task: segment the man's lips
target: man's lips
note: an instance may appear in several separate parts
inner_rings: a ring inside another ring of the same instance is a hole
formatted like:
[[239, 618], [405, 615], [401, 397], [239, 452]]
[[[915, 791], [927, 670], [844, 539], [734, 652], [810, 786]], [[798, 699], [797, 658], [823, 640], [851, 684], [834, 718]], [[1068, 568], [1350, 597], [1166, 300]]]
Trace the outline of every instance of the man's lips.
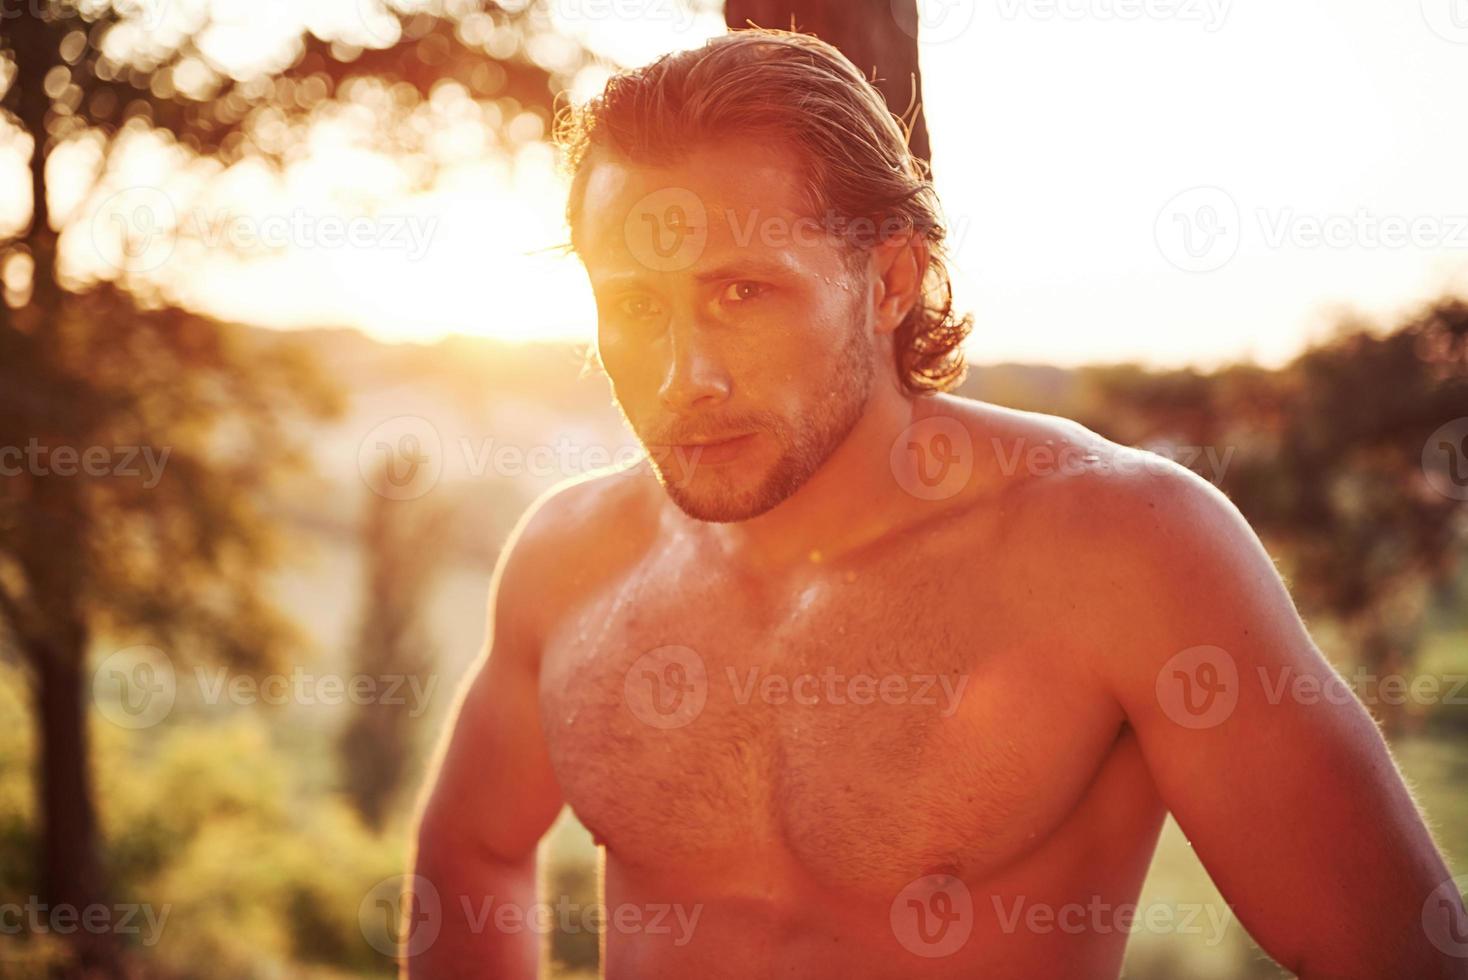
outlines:
[[726, 462], [739, 456], [755, 441], [758, 432], [745, 433], [695, 441], [658, 444], [657, 449], [664, 454], [675, 454], [679, 461], [694, 465]]

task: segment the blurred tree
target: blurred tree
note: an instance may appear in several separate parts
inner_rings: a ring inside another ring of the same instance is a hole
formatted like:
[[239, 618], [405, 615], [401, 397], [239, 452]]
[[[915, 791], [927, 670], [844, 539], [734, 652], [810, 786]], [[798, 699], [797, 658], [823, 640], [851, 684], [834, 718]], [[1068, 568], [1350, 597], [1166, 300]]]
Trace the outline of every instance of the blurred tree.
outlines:
[[[94, 814], [86, 706], [92, 694], [85, 659], [94, 640], [140, 637], [175, 654], [210, 655], [246, 669], [268, 664], [290, 633], [262, 598], [255, 572], [270, 563], [276, 545], [253, 503], [295, 458], [283, 425], [294, 410], [325, 411], [331, 402], [306, 364], [284, 348], [251, 349], [237, 332], [178, 310], [143, 311], [125, 294], [109, 286], [65, 297], [46, 320], [37, 306], [0, 312], [0, 443], [8, 454], [0, 489], [0, 612], [10, 641], [32, 673], [38, 729], [38, 813], [43, 839], [40, 881], [45, 902], [83, 908], [105, 895]], [[111, 936], [74, 933], [82, 963], [106, 970], [112, 959]]]
[[[0, 447], [29, 454], [0, 482], [0, 620], [34, 676], [39, 734], [43, 899], [83, 907], [104, 896], [84, 710], [88, 644], [103, 636], [145, 635], [191, 655], [214, 655], [244, 666], [265, 662], [283, 635], [283, 625], [257, 596], [256, 574], [271, 558], [270, 537], [252, 503], [289, 458], [284, 421], [298, 411], [325, 412], [332, 401], [294, 354], [250, 345], [236, 331], [172, 308], [169, 281], [140, 260], [189, 236], [171, 217], [184, 212], [182, 193], [161, 175], [140, 190], [118, 161], [142, 137], [160, 141], [184, 159], [224, 166], [249, 158], [279, 169], [308, 153], [304, 138], [312, 125], [344, 105], [367, 117], [418, 187], [436, 173], [425, 109], [441, 90], [467, 95], [485, 131], [502, 134], [505, 146], [537, 140], [548, 127], [557, 90], [588, 60], [580, 47], [548, 34], [541, 5], [478, 3], [465, 0], [402, 0], [413, 12], [372, 0], [339, 5], [353, 15], [338, 24], [305, 23], [308, 13], [291, 4], [263, 3], [232, 23], [220, 18], [232, 5], [144, 0], [32, 0], [6, 7], [0, 31], [0, 140], [29, 144], [30, 222], [0, 245], [5, 294], [0, 320]], [[76, 457], [98, 447], [145, 447], [168, 455], [162, 480], [78, 468]], [[63, 243], [89, 234], [96, 249], [118, 257], [102, 275], [69, 269]], [[77, 955], [100, 973], [117, 973], [116, 952], [106, 937], [77, 934]], [[280, 42], [246, 66], [223, 57], [243, 37], [269, 37], [273, 28]], [[90, 205], [122, 186], [122, 200], [105, 219], [84, 220]], [[74, 186], [54, 186], [64, 151], [72, 151]]]
[[725, 19], [730, 28], [758, 27], [788, 29], [815, 35], [836, 47], [873, 80], [891, 110], [903, 120], [909, 131], [909, 146], [916, 157], [927, 165], [931, 174], [931, 150], [923, 102], [918, 40], [919, 28], [918, 0], [848, 0], [839, 4], [830, 0], [726, 0]]
[[[1359, 665], [1376, 678], [1410, 668], [1418, 646], [1424, 605], [1431, 589], [1447, 581], [1463, 548], [1468, 507], [1432, 486], [1423, 460], [1437, 451], [1428, 441], [1443, 425], [1468, 416], [1468, 303], [1451, 297], [1433, 304], [1385, 335], [1357, 321], [1344, 321], [1333, 340], [1308, 350], [1278, 372], [1242, 365], [1209, 376], [1189, 371], [1153, 374], [1132, 367], [1091, 372], [1097, 400], [1087, 424], [1124, 442], [1172, 452], [1179, 447], [1210, 447], [1221, 452], [1196, 457], [1200, 474], [1218, 483], [1282, 557], [1294, 596], [1306, 612], [1329, 616], [1348, 628]], [[1405, 721], [1396, 698], [1376, 698], [1364, 691], [1386, 725], [1397, 728]], [[1440, 460], [1445, 471], [1453, 467], [1456, 456]]]
[[[424, 603], [445, 554], [446, 534], [452, 516], [447, 508], [434, 506], [431, 496], [409, 500], [395, 499], [385, 468], [376, 474], [362, 525], [362, 550], [365, 576], [363, 602], [352, 669], [355, 676], [427, 680], [435, 661], [425, 630]], [[421, 734], [415, 727], [415, 706], [405, 680], [398, 689], [399, 701], [356, 704], [339, 742], [347, 793], [368, 826], [380, 832], [417, 752]]]

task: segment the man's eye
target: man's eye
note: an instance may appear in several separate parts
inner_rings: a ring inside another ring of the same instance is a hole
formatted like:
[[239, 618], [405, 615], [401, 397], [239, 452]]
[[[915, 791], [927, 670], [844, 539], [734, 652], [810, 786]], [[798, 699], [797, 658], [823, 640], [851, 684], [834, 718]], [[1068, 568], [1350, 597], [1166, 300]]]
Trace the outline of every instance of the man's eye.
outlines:
[[617, 309], [623, 316], [634, 319], [643, 319], [653, 316], [658, 312], [656, 302], [644, 296], [634, 296], [622, 299], [617, 304]]
[[765, 293], [765, 287], [759, 283], [747, 281], [738, 281], [730, 284], [726, 289], [723, 296], [723, 301], [736, 304], [745, 303], [758, 298]]

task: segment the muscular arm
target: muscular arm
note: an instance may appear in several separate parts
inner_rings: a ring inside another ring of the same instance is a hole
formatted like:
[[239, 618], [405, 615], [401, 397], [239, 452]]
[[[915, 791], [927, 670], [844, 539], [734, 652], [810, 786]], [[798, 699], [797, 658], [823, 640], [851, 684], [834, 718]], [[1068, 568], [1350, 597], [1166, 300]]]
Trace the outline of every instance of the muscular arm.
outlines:
[[1281, 964], [1304, 978], [1468, 977], [1468, 961], [1433, 939], [1424, 923], [1424, 905], [1449, 895], [1439, 911], [1462, 934], [1467, 924], [1456, 891], [1440, 890], [1450, 875], [1371, 717], [1316, 649], [1258, 538], [1226, 498], [1204, 482], [1180, 470], [1126, 477], [1130, 485], [1101, 507], [1118, 535], [1111, 552], [1126, 555], [1112, 572], [1105, 603], [1116, 610], [1109, 631], [1120, 647], [1109, 668], [1114, 690], [1139, 738], [1159, 791], [1214, 880], [1250, 934]]
[[419, 951], [410, 939], [403, 972], [409, 978], [535, 978], [541, 935], [528, 928], [497, 930], [495, 912], [503, 906], [515, 906], [523, 925], [536, 898], [536, 846], [562, 805], [541, 732], [537, 696], [540, 643], [537, 611], [542, 611], [547, 597], [540, 588], [545, 542], [538, 540], [534, 509], [504, 549], [494, 578], [485, 650], [462, 690], [456, 718], [441, 749], [437, 770], [419, 822], [414, 870], [417, 902], [419, 914], [437, 904], [440, 909], [438, 936]]

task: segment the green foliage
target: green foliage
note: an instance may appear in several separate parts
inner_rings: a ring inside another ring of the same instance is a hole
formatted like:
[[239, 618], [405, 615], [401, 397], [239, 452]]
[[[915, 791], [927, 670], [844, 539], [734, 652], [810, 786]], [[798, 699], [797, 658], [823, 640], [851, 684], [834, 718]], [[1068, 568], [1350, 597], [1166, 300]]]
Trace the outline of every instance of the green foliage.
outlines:
[[[288, 432], [295, 419], [333, 412], [336, 398], [291, 345], [248, 343], [238, 331], [177, 310], [142, 310], [121, 292], [106, 287], [66, 299], [56, 320], [34, 323], [33, 309], [14, 312], [23, 330], [0, 331], [0, 446], [39, 446], [43, 468], [8, 478], [0, 489], [0, 568], [8, 572], [0, 596], [22, 647], [71, 627], [59, 618], [78, 615], [90, 632], [121, 638], [133, 636], [241, 664], [265, 664], [291, 633], [251, 586], [256, 574], [277, 560], [279, 541], [258, 506], [280, 478], [303, 461]], [[83, 452], [96, 447], [118, 464], [98, 474], [65, 474], [44, 462], [62, 448]], [[139, 447], [133, 466], [125, 467], [123, 447]], [[143, 463], [143, 449], [160, 465], [156, 472]], [[57, 541], [74, 542], [75, 550], [58, 550]]]
[[1431, 488], [1423, 464], [1424, 447], [1434, 430], [1468, 413], [1468, 303], [1450, 298], [1432, 304], [1390, 332], [1377, 332], [1360, 323], [1346, 322], [1330, 342], [1311, 348], [1278, 371], [1240, 365], [1211, 374], [1188, 371], [1153, 373], [1132, 367], [1088, 371], [1091, 401], [1081, 416], [1092, 427], [1124, 443], [1160, 448], [1207, 447], [1215, 454], [1195, 457], [1201, 475], [1218, 483], [1270, 545], [1285, 570], [1293, 595], [1307, 614], [1328, 617], [1346, 627], [1359, 663], [1371, 669], [1405, 670], [1415, 657], [1432, 591], [1450, 580], [1468, 532], [1462, 503]]
[[[207, 963], [210, 977], [301, 976], [314, 965], [324, 978], [336, 971], [390, 976], [390, 963], [366, 943], [357, 920], [357, 907], [377, 882], [402, 872], [407, 848], [402, 836], [378, 837], [366, 829], [347, 802], [304, 780], [294, 754], [277, 745], [263, 712], [235, 712], [220, 720], [196, 721], [133, 733], [98, 719], [94, 726], [99, 803], [106, 817], [104, 835], [115, 901], [152, 906], [163, 925], [150, 944], [148, 931], [130, 938], [129, 953], [149, 977], [192, 977]], [[31, 764], [29, 738], [5, 741], [0, 759], [0, 902], [23, 902], [36, 891], [25, 860], [8, 860], [34, 847], [37, 828], [27, 803]], [[28, 722], [17, 671], [0, 663], [0, 705], [24, 733]], [[37, 936], [13, 941], [27, 945], [26, 963], [42, 958]]]

